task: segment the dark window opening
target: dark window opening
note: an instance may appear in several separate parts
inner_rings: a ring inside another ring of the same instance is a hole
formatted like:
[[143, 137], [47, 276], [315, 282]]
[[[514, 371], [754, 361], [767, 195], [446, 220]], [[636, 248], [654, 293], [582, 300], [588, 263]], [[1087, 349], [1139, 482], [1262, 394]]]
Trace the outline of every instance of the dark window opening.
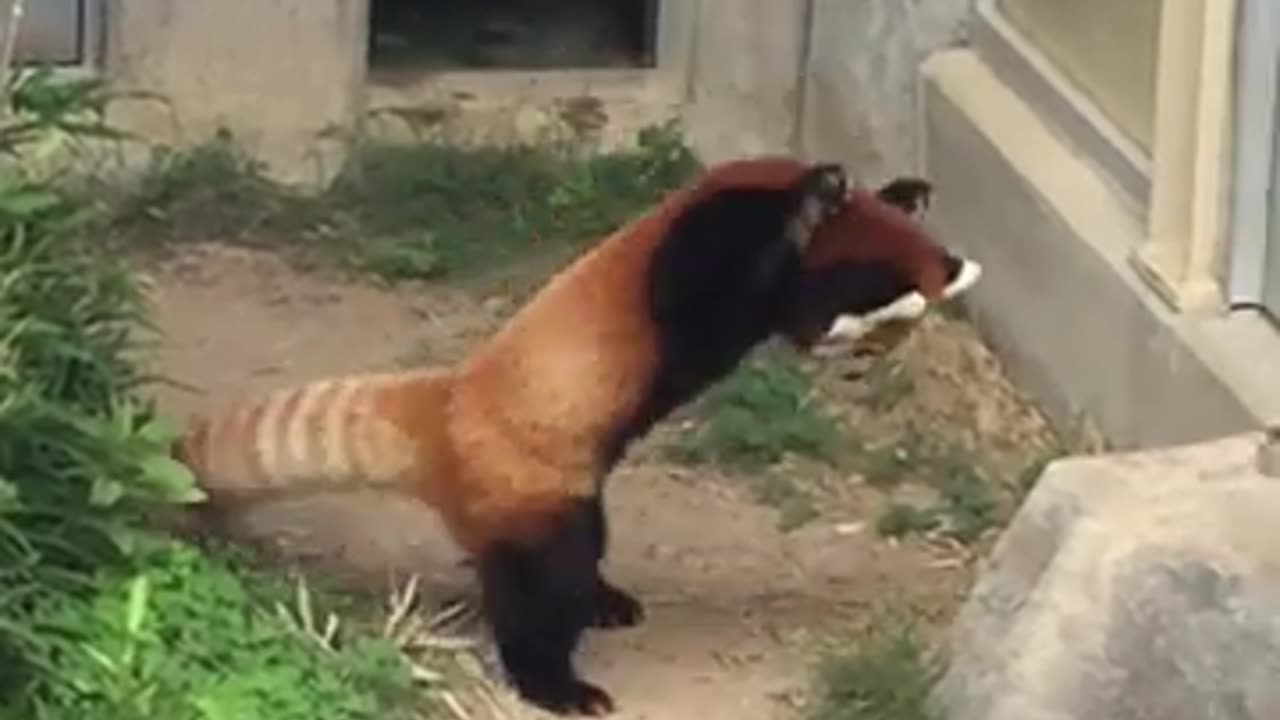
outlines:
[[[89, 34], [97, 30], [94, 14], [98, 8], [89, 0], [42, 0], [25, 4], [14, 47], [14, 62], [24, 64], [76, 65], [90, 60], [95, 47]], [[8, 22], [10, 2], [0, 12], [0, 30]]]
[[438, 70], [491, 69], [630, 68], [654, 66], [657, 0], [371, 0], [370, 62], [374, 68]]

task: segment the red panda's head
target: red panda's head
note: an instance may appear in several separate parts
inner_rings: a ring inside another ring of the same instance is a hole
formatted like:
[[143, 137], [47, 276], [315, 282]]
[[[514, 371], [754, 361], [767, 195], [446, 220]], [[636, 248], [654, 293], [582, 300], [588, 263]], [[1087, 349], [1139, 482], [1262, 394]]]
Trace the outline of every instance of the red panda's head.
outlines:
[[800, 208], [788, 233], [796, 238], [800, 261], [795, 282], [790, 284], [777, 331], [803, 350], [820, 343], [859, 344], [865, 339], [880, 340], [881, 330], [909, 329], [933, 303], [944, 301], [972, 286], [981, 275], [980, 265], [952, 254], [934, 240], [919, 219], [928, 204], [933, 187], [926, 179], [900, 177], [875, 190], [856, 188], [846, 191], [844, 170], [834, 165], [809, 165], [791, 156], [767, 156], [727, 161], [711, 167], [692, 189], [686, 191], [683, 202], [689, 203], [727, 189], [782, 189], [797, 187], [796, 183], [817, 183], [808, 197], [820, 200]]
[[884, 325], [900, 327], [920, 318], [931, 304], [944, 301], [971, 287], [982, 274], [978, 263], [958, 257], [936, 242], [917, 218], [927, 206], [932, 188], [928, 182], [917, 178], [899, 178], [874, 191], [859, 188], [850, 191], [842, 208], [818, 227], [804, 254], [805, 271], [789, 307], [785, 335], [803, 349], [824, 341], [856, 342]]

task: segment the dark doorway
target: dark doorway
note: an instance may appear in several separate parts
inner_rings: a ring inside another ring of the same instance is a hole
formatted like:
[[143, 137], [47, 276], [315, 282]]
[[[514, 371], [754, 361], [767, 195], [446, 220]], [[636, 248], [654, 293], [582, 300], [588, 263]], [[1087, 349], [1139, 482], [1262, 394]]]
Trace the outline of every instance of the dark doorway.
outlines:
[[375, 68], [439, 70], [456, 69], [532, 69], [653, 67], [658, 0], [371, 0], [370, 62]]

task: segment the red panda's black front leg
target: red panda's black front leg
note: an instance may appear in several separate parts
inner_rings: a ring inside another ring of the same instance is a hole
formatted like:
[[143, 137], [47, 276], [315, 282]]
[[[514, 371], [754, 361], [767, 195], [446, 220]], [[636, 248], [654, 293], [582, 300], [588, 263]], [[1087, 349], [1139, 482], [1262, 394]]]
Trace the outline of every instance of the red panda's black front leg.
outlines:
[[[602, 576], [597, 569], [597, 591], [596, 610], [593, 617], [592, 626], [600, 629], [613, 629], [633, 627], [641, 623], [644, 618], [644, 607], [636, 598], [611, 583]], [[593, 541], [597, 554], [597, 568], [606, 553], [608, 540], [608, 527], [601, 494], [597, 494], [592, 499], [591, 516]]]
[[521, 542], [503, 541], [486, 550], [480, 559], [480, 576], [485, 612], [495, 638], [502, 664], [515, 688], [525, 700], [557, 714], [605, 715], [613, 711], [614, 703], [608, 692], [579, 678], [573, 666], [572, 656], [582, 633], [597, 618], [601, 581], [597, 572], [600, 550], [594, 503], [588, 499], [569, 500], [538, 538]]

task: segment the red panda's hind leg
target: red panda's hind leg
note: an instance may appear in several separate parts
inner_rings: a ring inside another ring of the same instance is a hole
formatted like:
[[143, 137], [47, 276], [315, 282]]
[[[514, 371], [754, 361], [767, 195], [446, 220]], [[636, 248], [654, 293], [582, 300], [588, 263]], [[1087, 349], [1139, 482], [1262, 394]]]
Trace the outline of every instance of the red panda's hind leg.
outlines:
[[606, 691], [579, 678], [574, 668], [572, 656], [584, 629], [593, 624], [598, 612], [600, 538], [591, 499], [568, 500], [537, 539], [499, 542], [481, 553], [479, 573], [485, 612], [497, 645], [501, 662], [513, 685], [524, 700], [556, 714], [606, 715], [614, 711], [614, 701]]

